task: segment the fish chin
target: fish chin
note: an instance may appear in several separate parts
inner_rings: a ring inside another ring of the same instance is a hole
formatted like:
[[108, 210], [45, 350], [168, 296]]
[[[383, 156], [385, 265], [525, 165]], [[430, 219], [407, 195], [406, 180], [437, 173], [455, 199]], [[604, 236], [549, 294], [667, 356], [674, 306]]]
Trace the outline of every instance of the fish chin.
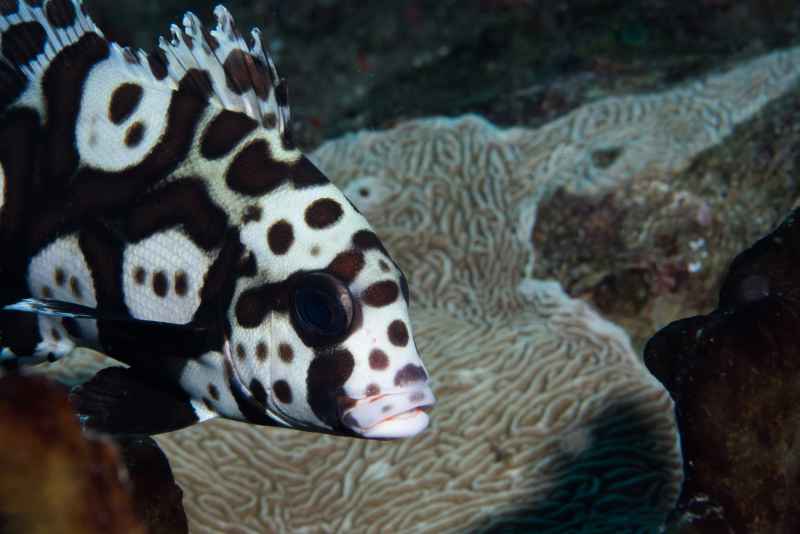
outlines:
[[433, 406], [435, 399], [431, 389], [427, 384], [387, 394], [381, 394], [367, 397], [357, 400], [353, 406], [344, 412], [342, 419], [343, 424], [361, 437], [376, 439], [394, 439], [412, 437], [420, 433], [427, 428], [430, 420], [426, 410]]

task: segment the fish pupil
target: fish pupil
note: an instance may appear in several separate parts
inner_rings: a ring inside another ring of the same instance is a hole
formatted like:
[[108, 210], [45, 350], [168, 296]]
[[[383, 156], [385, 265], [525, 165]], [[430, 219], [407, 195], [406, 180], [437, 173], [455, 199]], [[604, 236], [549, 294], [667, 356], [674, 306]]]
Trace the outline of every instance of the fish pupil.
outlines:
[[326, 273], [316, 272], [304, 275], [295, 288], [293, 298], [293, 323], [303, 338], [312, 345], [320, 347], [332, 344], [346, 334], [352, 321], [352, 300], [348, 288], [334, 277]]

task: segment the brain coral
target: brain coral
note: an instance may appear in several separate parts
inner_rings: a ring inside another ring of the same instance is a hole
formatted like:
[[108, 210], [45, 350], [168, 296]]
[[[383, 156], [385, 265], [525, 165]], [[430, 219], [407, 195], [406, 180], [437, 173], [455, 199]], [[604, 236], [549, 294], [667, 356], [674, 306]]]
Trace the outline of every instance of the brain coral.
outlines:
[[458, 120], [433, 120], [410, 123], [384, 133], [359, 134], [327, 144], [315, 154], [319, 164], [340, 184], [372, 221], [411, 280], [415, 334], [434, 380], [438, 400], [431, 429], [417, 439], [398, 442], [370, 442], [216, 421], [158, 438], [185, 492], [185, 506], [193, 532], [453, 532], [523, 525], [541, 532], [568, 532], [591, 525], [593, 532], [637, 532], [662, 521], [677, 499], [682, 473], [671, 399], [634, 355], [626, 334], [580, 301], [567, 297], [557, 283], [527, 279], [524, 273], [534, 251], [517, 226], [530, 214], [533, 185], [516, 172], [520, 152], [503, 140], [501, 132], [482, 120], [469, 117]]

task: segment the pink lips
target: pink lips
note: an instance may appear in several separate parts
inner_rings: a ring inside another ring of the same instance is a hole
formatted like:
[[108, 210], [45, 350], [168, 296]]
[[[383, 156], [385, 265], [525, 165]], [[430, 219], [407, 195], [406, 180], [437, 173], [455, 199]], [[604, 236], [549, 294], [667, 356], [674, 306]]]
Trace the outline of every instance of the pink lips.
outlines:
[[423, 431], [429, 425], [429, 418], [425, 410], [435, 404], [435, 398], [429, 386], [421, 385], [386, 394], [380, 394], [360, 399], [351, 407], [344, 412], [343, 420], [346, 425], [361, 436], [368, 438], [393, 439], [413, 436]]

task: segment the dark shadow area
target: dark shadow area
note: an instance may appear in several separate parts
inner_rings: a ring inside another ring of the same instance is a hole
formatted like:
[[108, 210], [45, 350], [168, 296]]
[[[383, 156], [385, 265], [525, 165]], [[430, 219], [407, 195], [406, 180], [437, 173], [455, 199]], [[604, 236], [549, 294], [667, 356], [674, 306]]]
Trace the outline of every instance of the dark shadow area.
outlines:
[[579, 533], [594, 534], [641, 534], [658, 532], [659, 525], [665, 520], [661, 512], [666, 486], [674, 482], [674, 466], [667, 460], [670, 456], [663, 435], [654, 434], [650, 415], [643, 413], [641, 406], [620, 401], [598, 416], [590, 430], [588, 448], [574, 456], [565, 453], [555, 461], [561, 473], [543, 504], [517, 510], [513, 513], [491, 518], [491, 528], [472, 531], [496, 534], [528, 533], [555, 534]]

